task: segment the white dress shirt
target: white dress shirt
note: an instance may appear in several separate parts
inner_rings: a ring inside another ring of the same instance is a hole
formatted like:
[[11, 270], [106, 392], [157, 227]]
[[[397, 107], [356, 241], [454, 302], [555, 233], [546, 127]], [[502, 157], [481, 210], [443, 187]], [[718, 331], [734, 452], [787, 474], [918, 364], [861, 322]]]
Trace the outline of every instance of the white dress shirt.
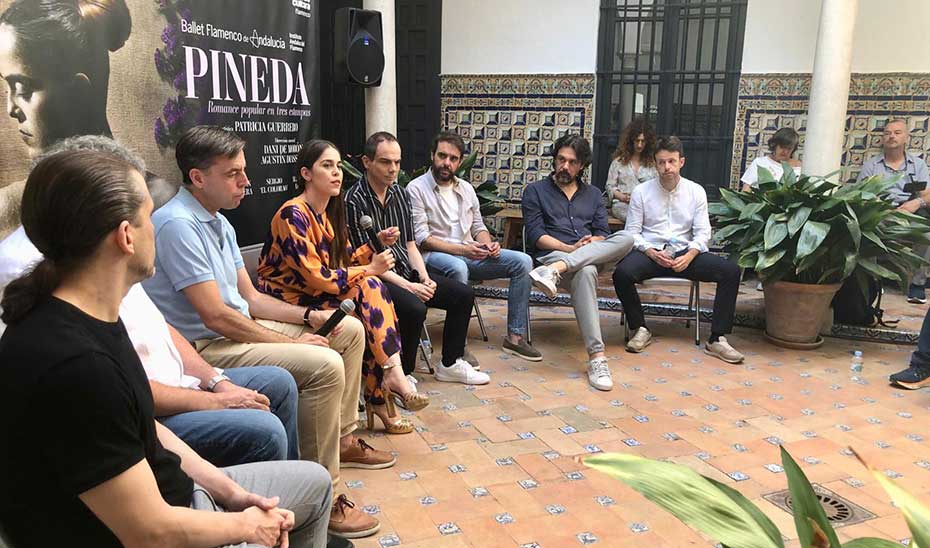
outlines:
[[167, 322], [159, 310], [145, 292], [141, 284], [138, 283], [132, 286], [120, 305], [119, 313], [124, 325], [150, 381], [155, 381], [167, 386], [196, 389], [200, 384], [200, 379], [184, 374], [182, 359], [170, 335]]
[[[8, 284], [19, 277], [43, 258], [41, 252], [31, 243], [22, 225], [0, 242], [0, 297]], [[6, 325], [0, 320], [0, 336], [5, 331]]]
[[637, 186], [633, 189], [626, 222], [625, 229], [635, 240], [635, 249], [643, 252], [650, 248], [661, 250], [669, 244], [675, 252], [687, 249], [694, 249], [706, 253], [711, 235], [711, 230], [706, 193], [702, 186], [681, 176], [676, 188], [670, 192], [665, 189], [657, 178]]
[[[119, 314], [149, 379], [168, 386], [186, 388], [197, 388], [200, 383], [199, 379], [184, 374], [182, 361], [179, 353], [171, 338], [165, 318], [143, 290], [141, 284], [135, 284], [120, 304]], [[42, 254], [29, 239], [21, 226], [0, 243], [0, 294], [11, 281], [17, 278], [42, 259]], [[0, 335], [7, 327], [0, 321]], [[216, 369], [218, 374], [223, 370]]]

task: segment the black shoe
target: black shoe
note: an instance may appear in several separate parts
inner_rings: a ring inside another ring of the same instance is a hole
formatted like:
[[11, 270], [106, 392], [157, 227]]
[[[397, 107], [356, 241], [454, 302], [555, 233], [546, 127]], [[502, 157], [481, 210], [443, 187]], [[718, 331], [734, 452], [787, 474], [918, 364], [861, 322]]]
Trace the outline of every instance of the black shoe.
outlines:
[[923, 304], [927, 303], [925, 290], [923, 286], [911, 284], [909, 287], [907, 297], [907, 302], [913, 304]]
[[326, 548], [354, 548], [355, 545], [348, 539], [329, 534], [327, 543]]
[[912, 365], [908, 368], [889, 376], [889, 380], [893, 383], [903, 388], [914, 390], [930, 385], [930, 368], [919, 367]]

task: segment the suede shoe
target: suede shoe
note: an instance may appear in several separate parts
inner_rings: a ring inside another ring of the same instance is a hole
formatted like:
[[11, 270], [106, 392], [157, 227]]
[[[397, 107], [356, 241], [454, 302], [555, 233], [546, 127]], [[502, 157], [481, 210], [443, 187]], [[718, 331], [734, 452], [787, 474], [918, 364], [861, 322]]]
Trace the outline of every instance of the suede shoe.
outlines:
[[633, 353], [641, 353], [652, 341], [652, 335], [645, 327], [641, 327], [636, 330], [633, 336], [626, 345], [626, 351]]
[[349, 449], [340, 452], [340, 468], [356, 468], [373, 470], [392, 467], [396, 462], [396, 458], [389, 452], [377, 450], [371, 446], [361, 438], [356, 438], [356, 443], [352, 445]]
[[519, 343], [515, 344], [510, 341], [509, 337], [504, 337], [502, 345], [502, 350], [505, 352], [526, 360], [535, 362], [542, 361], [542, 354], [523, 338], [521, 338]]
[[713, 356], [726, 362], [733, 364], [741, 363], [744, 359], [744, 357], [741, 353], [737, 351], [729, 344], [724, 336], [720, 336], [716, 342], [705, 344], [704, 352], [709, 355]]
[[355, 508], [355, 504], [347, 498], [345, 494], [340, 494], [334, 502], [329, 523], [329, 534], [345, 538], [359, 538], [371, 536], [379, 530], [380, 522], [375, 518]]
[[912, 365], [906, 369], [890, 375], [889, 380], [896, 385], [903, 388], [913, 390], [921, 388], [930, 385], [930, 368], [926, 368]]

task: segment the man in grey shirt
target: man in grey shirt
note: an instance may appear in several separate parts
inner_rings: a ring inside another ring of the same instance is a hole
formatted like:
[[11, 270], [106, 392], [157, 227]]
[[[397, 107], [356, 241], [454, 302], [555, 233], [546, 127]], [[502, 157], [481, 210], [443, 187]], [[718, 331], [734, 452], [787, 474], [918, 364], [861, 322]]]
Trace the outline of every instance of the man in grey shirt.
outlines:
[[[879, 175], [900, 177], [896, 184], [889, 190], [888, 197], [899, 209], [910, 213], [928, 215], [930, 211], [928, 207], [926, 186], [930, 179], [930, 172], [924, 160], [906, 150], [910, 136], [906, 121], [902, 119], [893, 119], [885, 125], [882, 139], [883, 153], [872, 158], [865, 162], [857, 178], [857, 182], [871, 176]], [[924, 286], [927, 276], [927, 268], [921, 267], [912, 274], [907, 297], [909, 303], [926, 304], [926, 297]], [[930, 247], [923, 245], [915, 246], [914, 252], [930, 261]], [[905, 186], [910, 184], [916, 184], [916, 189]]]

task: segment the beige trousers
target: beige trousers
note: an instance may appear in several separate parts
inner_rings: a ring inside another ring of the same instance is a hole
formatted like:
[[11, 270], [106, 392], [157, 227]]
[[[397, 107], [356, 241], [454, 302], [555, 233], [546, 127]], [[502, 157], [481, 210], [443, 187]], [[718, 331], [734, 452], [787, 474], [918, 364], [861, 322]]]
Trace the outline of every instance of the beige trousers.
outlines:
[[[196, 340], [195, 346], [205, 360], [216, 367], [229, 368], [264, 365], [280, 366], [292, 373], [298, 388], [298, 423], [301, 458], [321, 463], [329, 472], [335, 485], [339, 479], [339, 439], [357, 429], [362, 360], [365, 347], [365, 337], [362, 323], [350, 315], [340, 323], [341, 331], [336, 337], [329, 336], [330, 348], [297, 343], [239, 343], [225, 338]], [[309, 330], [306, 326], [265, 320], [256, 320], [262, 326], [294, 338]]]

